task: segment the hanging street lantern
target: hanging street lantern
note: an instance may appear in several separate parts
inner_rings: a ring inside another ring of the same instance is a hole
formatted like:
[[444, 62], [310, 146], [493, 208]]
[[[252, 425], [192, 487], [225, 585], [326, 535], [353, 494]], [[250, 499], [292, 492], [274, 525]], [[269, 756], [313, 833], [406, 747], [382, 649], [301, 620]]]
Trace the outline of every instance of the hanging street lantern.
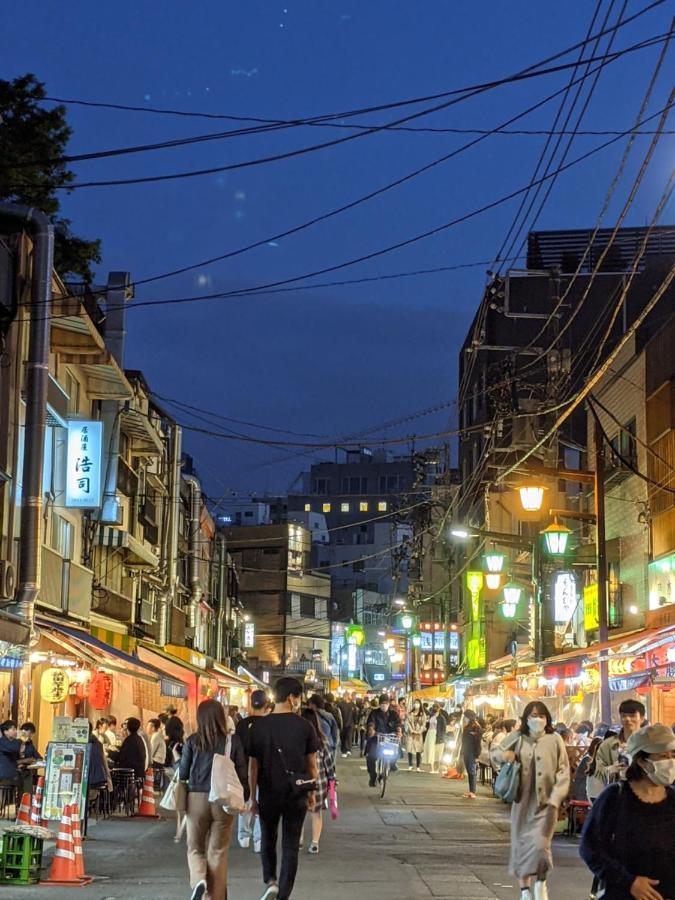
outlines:
[[514, 618], [516, 613], [518, 604], [522, 593], [522, 588], [518, 585], [514, 583], [508, 583], [503, 590], [503, 599], [501, 603], [502, 614], [506, 618], [510, 619]]
[[490, 590], [498, 590], [501, 584], [501, 580], [502, 576], [498, 573], [492, 573], [490, 572], [485, 575], [485, 581], [486, 587]]
[[412, 643], [414, 647], [419, 647], [421, 643], [421, 635], [419, 634], [416, 634], [412, 635]]
[[503, 572], [505, 560], [505, 554], [494, 551], [483, 554], [484, 567], [487, 573], [498, 574]]
[[412, 627], [414, 623], [413, 616], [408, 613], [402, 615], [400, 619], [401, 625], [408, 632]]
[[557, 556], [562, 556], [566, 553], [568, 545], [568, 540], [572, 530], [555, 522], [540, 532], [543, 535], [547, 551], [550, 555]]
[[522, 507], [526, 512], [535, 512], [541, 509], [543, 501], [544, 487], [536, 485], [528, 485], [518, 488]]

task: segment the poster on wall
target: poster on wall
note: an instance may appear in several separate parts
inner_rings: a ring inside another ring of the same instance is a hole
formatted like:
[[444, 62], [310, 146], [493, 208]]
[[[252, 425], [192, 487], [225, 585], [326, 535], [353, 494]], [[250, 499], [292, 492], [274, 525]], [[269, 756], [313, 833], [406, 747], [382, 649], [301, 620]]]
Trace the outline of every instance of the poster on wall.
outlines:
[[59, 821], [65, 805], [73, 802], [79, 804], [80, 814], [83, 818], [86, 805], [90, 744], [67, 742], [49, 742], [47, 749], [45, 781], [43, 799], [43, 818], [52, 821]]

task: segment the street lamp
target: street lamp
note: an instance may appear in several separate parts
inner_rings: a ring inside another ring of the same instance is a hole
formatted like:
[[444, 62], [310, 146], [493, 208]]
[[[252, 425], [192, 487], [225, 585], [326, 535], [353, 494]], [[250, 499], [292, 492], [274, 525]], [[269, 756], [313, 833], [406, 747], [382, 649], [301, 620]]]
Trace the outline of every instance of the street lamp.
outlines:
[[503, 590], [503, 599], [501, 603], [501, 607], [504, 617], [510, 619], [514, 618], [516, 613], [518, 604], [520, 600], [522, 589], [520, 586], [514, 583], [508, 583]]
[[501, 582], [501, 574], [503, 570], [505, 558], [504, 554], [493, 551], [493, 552], [483, 554], [484, 569], [486, 569], [485, 580], [486, 587], [490, 590], [495, 590], [499, 589]]
[[541, 509], [543, 501], [544, 487], [537, 485], [526, 485], [518, 488], [522, 507], [526, 512], [536, 512]]
[[567, 549], [568, 539], [573, 530], [554, 522], [541, 532], [544, 537], [546, 548], [549, 554], [553, 556], [560, 556], [564, 555]]
[[393, 601], [394, 605], [402, 607], [405, 606], [406, 602], [405, 599], [401, 598], [395, 598]]
[[501, 574], [497, 573], [487, 573], [485, 576], [485, 584], [488, 590], [498, 590], [500, 586], [501, 582]]
[[407, 614], [402, 615], [400, 621], [401, 621], [401, 625], [407, 632], [411, 629], [414, 623], [413, 617], [409, 613], [405, 613]]
[[459, 539], [468, 539], [470, 536], [470, 532], [465, 528], [461, 526], [453, 526], [450, 530], [450, 534], [455, 537]]

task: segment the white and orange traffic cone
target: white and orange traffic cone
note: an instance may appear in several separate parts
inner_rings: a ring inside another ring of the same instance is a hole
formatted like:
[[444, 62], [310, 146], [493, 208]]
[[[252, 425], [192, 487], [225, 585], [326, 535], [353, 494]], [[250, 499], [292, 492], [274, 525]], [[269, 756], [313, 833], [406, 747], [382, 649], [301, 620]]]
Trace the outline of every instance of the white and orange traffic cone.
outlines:
[[146, 772], [142, 792], [141, 801], [138, 812], [139, 817], [144, 817], [159, 818], [156, 812], [154, 788], [154, 773], [152, 768], [148, 768]]
[[71, 805], [64, 805], [57, 836], [56, 848], [49, 876], [42, 884], [81, 886], [83, 883], [77, 875], [74, 846], [72, 834], [71, 819]]
[[70, 809], [71, 827], [75, 861], [75, 870], [78, 878], [83, 885], [91, 883], [92, 877], [85, 874], [83, 847], [80, 825], [80, 814], [78, 804], [73, 804]]
[[43, 791], [44, 785], [44, 776], [39, 776], [35, 790], [33, 795], [30, 816], [30, 821], [32, 825], [38, 826], [47, 827], [46, 821], [42, 816]]
[[31, 825], [31, 798], [30, 793], [26, 792], [22, 794], [22, 796], [16, 819], [16, 824], [24, 824]]

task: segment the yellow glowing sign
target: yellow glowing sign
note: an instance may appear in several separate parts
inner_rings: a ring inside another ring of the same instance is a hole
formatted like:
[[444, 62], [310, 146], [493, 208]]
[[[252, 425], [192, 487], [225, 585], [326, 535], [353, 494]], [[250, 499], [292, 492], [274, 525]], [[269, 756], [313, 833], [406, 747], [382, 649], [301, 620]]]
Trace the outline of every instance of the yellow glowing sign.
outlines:
[[70, 685], [70, 680], [66, 671], [59, 668], [48, 668], [42, 673], [40, 684], [41, 698], [47, 702], [56, 704], [63, 702], [67, 698]]
[[471, 596], [471, 601], [472, 617], [474, 622], [478, 620], [480, 615], [480, 592], [483, 586], [484, 580], [483, 572], [479, 571], [470, 571], [466, 573], [466, 584]]
[[599, 628], [598, 584], [594, 584], [584, 587], [583, 591], [584, 611], [584, 627], [587, 632], [595, 630]]

